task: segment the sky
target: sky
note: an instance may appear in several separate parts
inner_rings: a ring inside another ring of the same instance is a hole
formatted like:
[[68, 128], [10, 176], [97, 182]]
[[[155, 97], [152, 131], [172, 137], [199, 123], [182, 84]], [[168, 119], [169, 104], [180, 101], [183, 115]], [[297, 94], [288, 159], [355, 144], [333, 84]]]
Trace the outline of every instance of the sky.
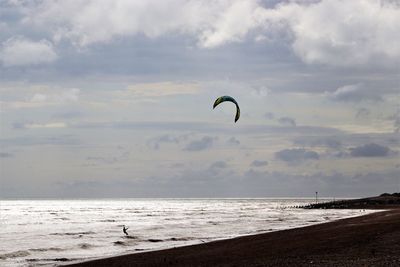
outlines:
[[[317, 190], [321, 197], [353, 197], [400, 191], [400, 2], [395, 0], [300, 0], [296, 1], [256, 0], [166, 0], [162, 1], [94, 0], [59, 1], [50, 0], [0, 0], [0, 198], [190, 197], [312, 197]], [[242, 117], [234, 124], [235, 106], [231, 103], [224, 103], [212, 110], [215, 98], [229, 94], [239, 102]]]

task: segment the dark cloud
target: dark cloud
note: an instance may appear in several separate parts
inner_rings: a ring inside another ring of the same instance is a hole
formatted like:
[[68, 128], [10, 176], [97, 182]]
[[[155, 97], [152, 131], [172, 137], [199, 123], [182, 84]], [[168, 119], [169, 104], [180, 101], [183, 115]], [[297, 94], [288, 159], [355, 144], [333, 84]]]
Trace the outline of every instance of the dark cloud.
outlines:
[[185, 146], [184, 150], [187, 151], [199, 151], [211, 148], [214, 142], [215, 138], [207, 136], [205, 136], [199, 140], [196, 140], [192, 141]]
[[167, 121], [159, 122], [155, 121], [141, 122], [128, 121], [122, 122], [114, 122], [110, 121], [108, 122], [103, 122], [99, 123], [95, 122], [89, 122], [73, 123], [69, 124], [69, 127], [79, 129], [95, 129], [97, 128], [102, 129], [106, 128], [115, 129], [122, 129], [139, 131], [144, 130], [155, 130], [176, 131], [210, 133], [237, 134], [255, 134], [260, 133], [291, 134], [328, 134], [332, 135], [342, 133], [342, 131], [334, 128], [314, 126], [297, 126], [296, 128], [289, 126], [279, 126], [256, 124], [244, 125], [240, 127], [235, 127], [233, 128], [229, 125], [223, 125], [216, 123], [192, 122], [179, 122]]
[[157, 150], [159, 149], [161, 144], [164, 143], [170, 143], [177, 144], [181, 142], [182, 140], [186, 140], [187, 139], [187, 135], [175, 136], [168, 134], [167, 134], [153, 138], [148, 141], [148, 145]]
[[251, 164], [252, 167], [261, 167], [266, 166], [268, 165], [268, 161], [258, 160], [254, 160]]
[[356, 113], [355, 118], [360, 119], [365, 119], [369, 117], [371, 112], [370, 111], [369, 109], [362, 107], [363, 108], [359, 108]]
[[[346, 196], [353, 197], [371, 195], [377, 195], [383, 192], [393, 192], [397, 187], [400, 170], [389, 170], [382, 172], [372, 172], [363, 174], [349, 175], [338, 172], [332, 174], [316, 173], [309, 175], [295, 175], [282, 172], [270, 172], [250, 170], [240, 175], [233, 173], [227, 178], [223, 178], [225, 173], [213, 173], [206, 169], [189, 170], [175, 176], [165, 177], [153, 177], [137, 180], [125, 180], [98, 182], [80, 182], [70, 183], [60, 190], [63, 194], [67, 191], [69, 197], [95, 197], [99, 195], [111, 197], [227, 197], [280, 197], [284, 196], [313, 197], [317, 190], [321, 197], [341, 197]], [[5, 190], [0, 187], [0, 192]]]
[[281, 117], [277, 117], [274, 113], [270, 112], [268, 112], [264, 114], [264, 117], [268, 120], [272, 120], [277, 122], [282, 125], [287, 126], [296, 126], [296, 120], [293, 118], [285, 116]]
[[228, 145], [240, 145], [240, 141], [234, 137], [232, 137], [228, 139], [227, 142]]
[[299, 137], [293, 140], [294, 145], [309, 146], [315, 147], [316, 146], [326, 147], [334, 149], [338, 149], [342, 146], [342, 142], [340, 141], [340, 137], [324, 137], [306, 136], [302, 136], [304, 137]]
[[356, 157], [384, 157], [389, 156], [391, 151], [388, 147], [373, 143], [369, 143], [371, 144], [367, 144], [353, 148], [350, 149], [351, 153], [350, 151], [351, 156]]
[[[72, 196], [80, 196], [91, 197], [100, 195], [110, 197], [198, 197], [210, 197], [233, 196], [235, 195], [231, 189], [229, 182], [230, 179], [225, 176], [233, 177], [225, 161], [217, 161], [202, 167], [181, 169], [174, 175], [170, 175], [143, 177], [143, 179], [120, 179], [93, 181], [88, 178], [87, 182], [81, 180], [63, 181], [58, 183], [58, 190]], [[236, 181], [238, 179], [232, 178]]]
[[295, 119], [288, 117], [282, 117], [278, 119], [278, 122], [283, 125], [294, 126], [296, 126], [296, 122]]
[[322, 172], [318, 172], [308, 175], [302, 175], [290, 174], [283, 172], [275, 172], [271, 173], [254, 171], [246, 174], [250, 178], [256, 178], [258, 186], [265, 184], [267, 190], [272, 194], [279, 191], [281, 195], [303, 194], [305, 196], [311, 196], [316, 190], [322, 195], [329, 197], [346, 195], [351, 196], [377, 195], [383, 192], [392, 192], [395, 190], [400, 172], [399, 170], [392, 169], [379, 172], [369, 172], [350, 175], [340, 172], [336, 172], [329, 174]]
[[311, 135], [307, 133], [302, 134], [293, 138], [293, 144], [297, 146], [308, 147], [323, 147], [329, 150], [335, 150], [329, 152], [335, 152], [339, 151], [344, 152], [340, 154], [349, 156], [349, 152], [348, 148], [362, 147], [366, 144], [372, 144], [370, 143], [379, 144], [382, 146], [387, 146], [393, 150], [397, 150], [400, 143], [400, 139], [398, 134], [393, 132], [387, 132], [385, 133], [341, 133], [332, 135], [330, 134], [326, 135], [323, 133], [316, 133], [315, 135]]
[[16, 123], [13, 123], [12, 127], [14, 128], [12, 129], [25, 129], [25, 123], [18, 122], [14, 122]]
[[315, 160], [319, 159], [319, 155], [317, 152], [309, 150], [301, 149], [285, 149], [275, 153], [276, 158], [287, 162], [292, 163], [300, 162], [306, 160]]
[[171, 164], [170, 167], [173, 168], [181, 168], [185, 166], [185, 164], [183, 163], [173, 163], [175, 164]]
[[280, 197], [284, 196], [301, 197], [312, 197], [317, 190], [321, 197], [353, 197], [379, 194], [383, 192], [393, 192], [397, 188], [400, 175], [400, 169], [389, 169], [378, 172], [370, 172], [351, 174], [336, 172], [331, 173], [319, 172], [308, 174], [292, 174], [284, 172], [273, 172], [263, 171], [251, 168], [243, 173], [236, 173], [223, 163], [214, 162], [208, 165], [195, 168], [191, 167], [183, 170], [179, 169], [175, 174], [168, 175], [148, 176], [133, 178], [97, 179], [88, 178], [82, 179], [73, 178], [67, 179], [61, 179], [57, 182], [50, 185], [42, 183], [38, 184], [37, 179], [31, 182], [23, 180], [20, 184], [3, 179], [0, 189], [0, 195], [7, 197], [23, 196], [28, 197], [96, 197], [100, 196], [107, 197]]
[[275, 117], [274, 113], [270, 112], [268, 112], [264, 114], [264, 116], [266, 119], [273, 120]]
[[13, 154], [6, 152], [0, 152], [0, 158], [9, 158], [15, 156]]
[[209, 168], [210, 169], [223, 169], [227, 167], [227, 163], [224, 161], [217, 161], [213, 163], [212, 163]]

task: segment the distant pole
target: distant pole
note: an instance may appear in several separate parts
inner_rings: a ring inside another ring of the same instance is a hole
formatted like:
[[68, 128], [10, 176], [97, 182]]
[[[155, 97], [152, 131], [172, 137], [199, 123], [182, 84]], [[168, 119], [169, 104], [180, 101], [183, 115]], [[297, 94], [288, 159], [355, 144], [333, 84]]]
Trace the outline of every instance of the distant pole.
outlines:
[[400, 193], [400, 177], [398, 177], [398, 188], [397, 192]]
[[315, 192], [316, 196], [316, 201], [315, 199], [317, 205], [318, 203], [318, 192]]

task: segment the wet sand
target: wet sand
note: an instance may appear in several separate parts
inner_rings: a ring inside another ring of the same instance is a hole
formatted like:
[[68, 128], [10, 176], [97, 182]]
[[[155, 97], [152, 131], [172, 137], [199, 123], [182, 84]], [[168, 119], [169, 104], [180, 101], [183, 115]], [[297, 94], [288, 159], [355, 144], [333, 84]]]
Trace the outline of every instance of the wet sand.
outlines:
[[69, 265], [82, 267], [97, 266], [225, 266], [400, 266], [400, 209], [396, 208], [391, 210], [306, 227], [236, 238], [189, 246], [106, 258]]

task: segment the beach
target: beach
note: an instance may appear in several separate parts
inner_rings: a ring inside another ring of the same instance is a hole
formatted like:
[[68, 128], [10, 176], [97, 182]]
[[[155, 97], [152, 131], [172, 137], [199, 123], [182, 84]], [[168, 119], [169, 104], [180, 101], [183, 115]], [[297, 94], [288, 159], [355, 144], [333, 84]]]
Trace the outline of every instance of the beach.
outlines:
[[[0, 243], [0, 266], [53, 266], [63, 263], [73, 263], [126, 254], [159, 250], [205, 243], [250, 235], [297, 228], [372, 213], [377, 211], [354, 209], [309, 209], [297, 208], [312, 203], [313, 199], [279, 199], [151, 199], [47, 200], [1, 200], [0, 211], [3, 224], [0, 228], [0, 235], [3, 239]], [[128, 236], [122, 231], [125, 224]]]
[[229, 239], [201, 244], [148, 252], [112, 257], [73, 264], [68, 266], [82, 267], [99, 266], [400, 266], [400, 211], [397, 207], [390, 210], [305, 227]]
[[0, 267], [113, 266], [400, 266], [400, 0], [60, 0], [0, 0]]

